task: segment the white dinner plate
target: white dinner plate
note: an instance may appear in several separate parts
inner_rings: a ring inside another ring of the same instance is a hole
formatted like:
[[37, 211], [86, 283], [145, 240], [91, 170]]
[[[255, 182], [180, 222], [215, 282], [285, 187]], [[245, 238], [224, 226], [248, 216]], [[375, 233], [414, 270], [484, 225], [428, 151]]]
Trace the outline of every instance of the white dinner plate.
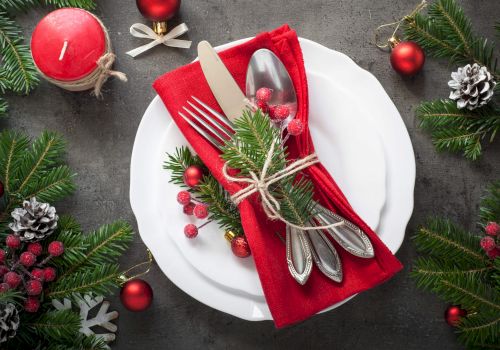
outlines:
[[[372, 227], [376, 229], [380, 216], [379, 235], [393, 252], [398, 249], [404, 236], [405, 227], [411, 213], [413, 203], [414, 167], [413, 151], [406, 131], [394, 106], [374, 77], [354, 64], [348, 57], [301, 38], [311, 93], [311, 128], [319, 156], [334, 176], [354, 207]], [[132, 157], [131, 174], [131, 204], [138, 221], [141, 236], [152, 252], [165, 274], [184, 291], [207, 305], [245, 319], [254, 320], [271, 319], [251, 259], [241, 260], [233, 257], [215, 225], [209, 230], [204, 231], [196, 240], [186, 240], [181, 233], [186, 217], [180, 215], [174, 218], [165, 216], [176, 205], [174, 197], [179, 188], [168, 184], [168, 174], [160, 168], [166, 151], [172, 151], [171, 146], [182, 144], [183, 139], [174, 124], [170, 122], [166, 109], [157, 96], [146, 112], [137, 133]], [[338, 143], [327, 147], [322, 146], [322, 139], [328, 140], [328, 135], [322, 135], [323, 128], [314, 126], [316, 122], [334, 123], [328, 128], [335, 132]], [[336, 66], [351, 70], [353, 75], [344, 81], [339, 71], [331, 68]], [[357, 85], [369, 84], [364, 94], [353, 94], [350, 89]], [[362, 146], [347, 150], [341, 146], [353, 140]], [[329, 108], [333, 117], [329, 120], [321, 110], [322, 103]], [[383, 176], [384, 154], [387, 158], [387, 164], [392, 173]], [[350, 173], [356, 179], [363, 179], [372, 187], [350, 181]], [[323, 95], [336, 97], [326, 99], [334, 102], [329, 105], [320, 102]], [[223, 269], [212, 261], [225, 263], [234, 269]], [[395, 188], [388, 179], [399, 179], [403, 176]], [[382, 147], [378, 149], [379, 135], [384, 135]], [[235, 279], [234, 268], [245, 277]], [[402, 166], [396, 167], [391, 159], [398, 160]], [[365, 209], [364, 202], [371, 202], [370, 209]], [[383, 185], [384, 177], [388, 187], [386, 192]], [[367, 153], [374, 162], [364, 159]], [[387, 192], [389, 202], [383, 201]], [[383, 189], [381, 196], [375, 189]], [[366, 99], [366, 103], [360, 103], [359, 99]]]

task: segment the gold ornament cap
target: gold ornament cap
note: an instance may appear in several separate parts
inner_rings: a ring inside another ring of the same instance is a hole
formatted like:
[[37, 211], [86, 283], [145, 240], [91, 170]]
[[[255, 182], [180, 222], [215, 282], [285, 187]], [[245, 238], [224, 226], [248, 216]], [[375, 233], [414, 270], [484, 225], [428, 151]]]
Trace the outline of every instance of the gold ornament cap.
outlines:
[[159, 35], [163, 35], [167, 33], [167, 23], [164, 21], [155, 22], [157, 21], [153, 22], [153, 29], [155, 33]]
[[225, 232], [224, 236], [227, 241], [231, 243], [233, 239], [237, 236], [238, 236], [237, 234], [232, 231], [229, 230]]

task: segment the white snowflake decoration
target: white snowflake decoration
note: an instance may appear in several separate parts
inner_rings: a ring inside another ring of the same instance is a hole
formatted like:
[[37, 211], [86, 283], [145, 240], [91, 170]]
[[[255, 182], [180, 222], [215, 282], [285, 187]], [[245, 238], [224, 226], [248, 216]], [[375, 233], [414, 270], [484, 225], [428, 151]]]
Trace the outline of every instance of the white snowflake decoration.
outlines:
[[[78, 307], [80, 311], [81, 323], [80, 332], [88, 336], [90, 335], [94, 335], [99, 338], [101, 338], [108, 343], [114, 341], [116, 337], [115, 333], [118, 327], [109, 321], [116, 319], [119, 315], [117, 311], [107, 312], [110, 304], [107, 300], [106, 302], [102, 296], [93, 297], [92, 295], [84, 295], [86, 296], [77, 295], [76, 298], [78, 302]], [[58, 300], [52, 300], [53, 306], [58, 310], [72, 310], [72, 301], [66, 298], [62, 302]], [[110, 333], [96, 334], [91, 328], [96, 326], [99, 326], [111, 332]], [[89, 318], [89, 311], [101, 303], [101, 306], [96, 316], [92, 318]]]

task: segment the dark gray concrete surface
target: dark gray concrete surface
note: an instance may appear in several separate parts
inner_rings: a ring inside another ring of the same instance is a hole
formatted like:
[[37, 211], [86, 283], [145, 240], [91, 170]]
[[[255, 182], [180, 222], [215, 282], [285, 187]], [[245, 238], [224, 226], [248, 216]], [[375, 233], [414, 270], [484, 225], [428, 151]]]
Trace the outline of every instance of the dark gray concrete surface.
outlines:
[[[247, 322], [214, 310], [196, 301], [173, 285], [156, 266], [146, 278], [155, 291], [154, 304], [147, 312], [131, 313], [122, 308], [118, 297], [112, 298], [113, 308], [120, 312], [118, 338], [113, 349], [274, 349], [461, 349], [452, 330], [443, 320], [444, 303], [431, 294], [417, 290], [408, 274], [416, 253], [409, 238], [426, 217], [432, 214], [444, 215], [471, 229], [475, 226], [479, 200], [488, 182], [498, 178], [500, 171], [500, 140], [488, 148], [480, 161], [471, 163], [456, 155], [436, 154], [428, 136], [418, 128], [413, 110], [421, 100], [447, 96], [450, 67], [445, 63], [430, 59], [421, 74], [412, 79], [401, 79], [390, 67], [388, 55], [371, 45], [373, 28], [409, 12], [418, 1], [368, 0], [268, 0], [264, 1], [222, 0], [183, 0], [181, 13], [171, 24], [185, 21], [190, 29], [188, 37], [196, 43], [204, 38], [216, 45], [265, 31], [287, 22], [297, 30], [299, 35], [345, 53], [378, 78], [398, 108], [409, 131], [416, 154], [417, 172], [414, 213], [408, 228], [405, 242], [397, 255], [405, 265], [405, 269], [389, 282], [357, 297], [342, 307], [287, 329], [276, 330], [271, 322]], [[0, 122], [0, 127], [16, 128], [35, 136], [44, 129], [57, 130], [68, 139], [68, 161], [77, 172], [78, 191], [73, 197], [57, 205], [59, 211], [74, 214], [86, 229], [92, 229], [103, 223], [122, 218], [136, 225], [129, 203], [129, 163], [135, 134], [143, 113], [155, 94], [151, 87], [153, 80], [161, 74], [191, 61], [196, 55], [195, 49], [181, 50], [159, 47], [135, 60], [125, 55], [126, 51], [145, 43], [128, 35], [130, 24], [145, 21], [137, 11], [134, 0], [100, 0], [97, 13], [108, 27], [118, 58], [116, 68], [127, 73], [130, 81], [126, 84], [114, 81], [106, 85], [105, 100], [97, 101], [86, 93], [68, 93], [44, 82], [28, 97], [10, 97], [12, 111], [8, 120]], [[478, 33], [494, 39], [493, 26], [500, 13], [500, 3], [496, 0], [461, 0], [466, 12], [471, 18]], [[138, 234], [131, 249], [121, 259], [124, 267], [143, 261], [145, 248]], [[38, 9], [20, 17], [28, 35], [47, 9]]]

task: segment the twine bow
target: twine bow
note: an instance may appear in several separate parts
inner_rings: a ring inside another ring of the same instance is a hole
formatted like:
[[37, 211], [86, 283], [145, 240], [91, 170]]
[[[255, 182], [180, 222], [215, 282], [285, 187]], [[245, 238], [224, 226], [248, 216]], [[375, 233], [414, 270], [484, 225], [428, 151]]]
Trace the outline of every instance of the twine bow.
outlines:
[[249, 185], [231, 196], [231, 200], [237, 205], [245, 199], [253, 194], [258, 192], [261, 196], [262, 204], [264, 210], [269, 219], [274, 220], [279, 220], [290, 226], [303, 231], [322, 229], [328, 229], [334, 227], [343, 225], [344, 221], [324, 226], [302, 226], [294, 224], [288, 221], [279, 213], [280, 209], [280, 205], [277, 199], [269, 192], [269, 187], [275, 183], [306, 168], [319, 162], [316, 153], [311, 154], [290, 164], [283, 169], [271, 175], [267, 175], [270, 166], [272, 162], [275, 147], [275, 143], [273, 143], [268, 153], [259, 178], [255, 173], [250, 170], [250, 178], [232, 177], [228, 172], [227, 162], [223, 167], [222, 171], [227, 180], [234, 182], [247, 183]]
[[101, 91], [104, 84], [110, 76], [114, 76], [120, 80], [125, 82], [128, 80], [126, 74], [118, 71], [115, 71], [111, 69], [113, 65], [116, 58], [115, 54], [110, 52], [105, 54], [99, 58], [97, 62], [98, 70], [98, 76], [95, 83], [94, 90], [94, 94], [98, 97], [102, 97]]
[[178, 37], [187, 32], [188, 32], [188, 26], [184, 23], [180, 24], [164, 35], [160, 35], [156, 33], [149, 27], [141, 23], [136, 23], [131, 26], [130, 31], [131, 35], [138, 38], [146, 38], [154, 41], [127, 52], [128, 55], [135, 57], [145, 52], [158, 45], [162, 44], [166, 46], [188, 49], [191, 47], [192, 42], [187, 40], [175, 39]]

